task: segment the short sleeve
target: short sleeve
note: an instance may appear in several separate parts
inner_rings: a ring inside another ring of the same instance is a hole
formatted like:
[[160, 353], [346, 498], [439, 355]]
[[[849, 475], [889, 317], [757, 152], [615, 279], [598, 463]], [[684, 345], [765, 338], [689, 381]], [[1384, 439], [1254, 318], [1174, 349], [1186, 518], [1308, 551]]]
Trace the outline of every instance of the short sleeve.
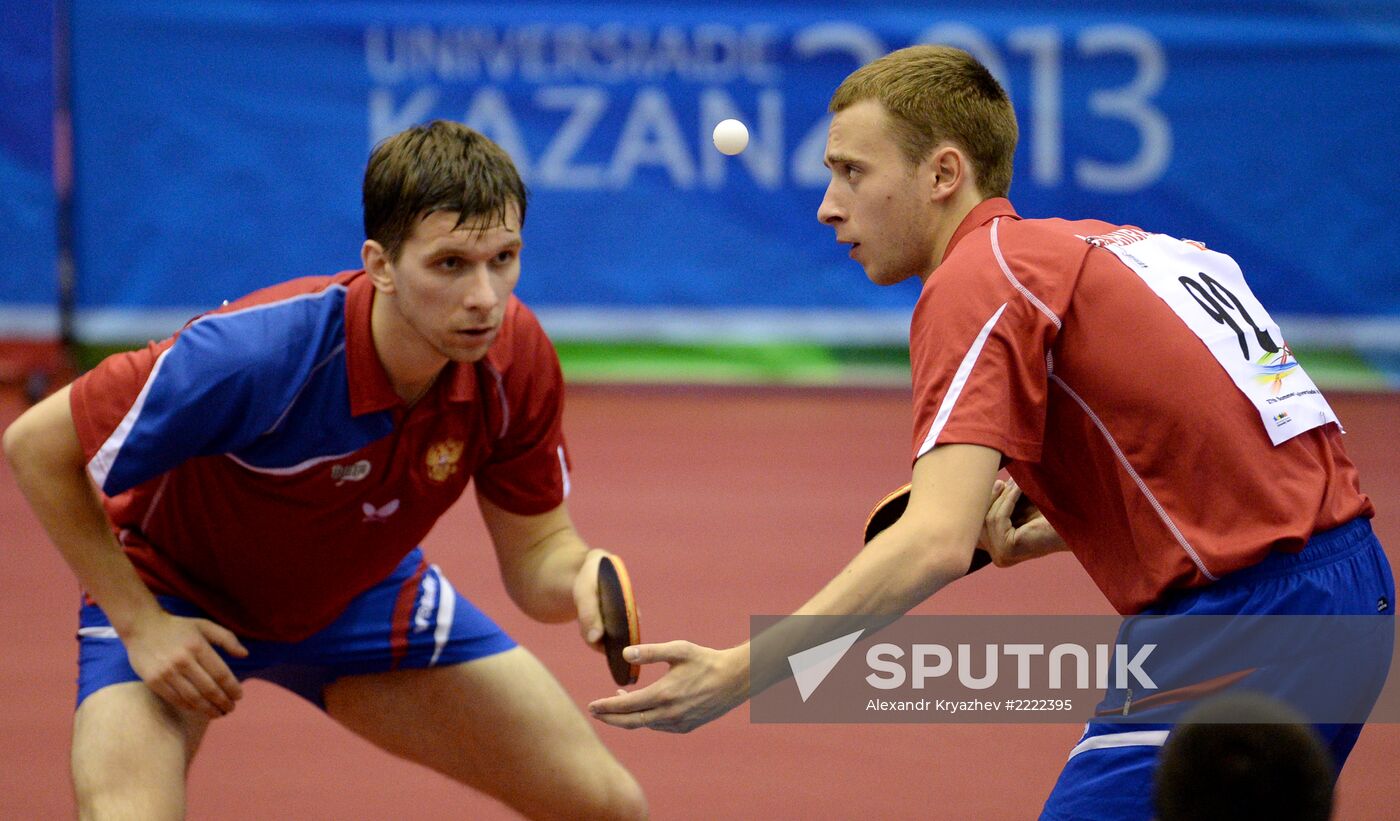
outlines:
[[532, 312], [523, 303], [513, 299], [508, 329], [503, 334], [504, 349], [484, 359], [478, 375], [486, 381], [486, 390], [493, 392], [501, 411], [499, 436], [491, 455], [475, 475], [478, 492], [498, 506], [523, 516], [548, 512], [562, 504], [569, 491], [568, 457], [563, 432], [564, 384], [557, 353]]
[[69, 401], [91, 478], [107, 496], [114, 496], [170, 470], [190, 458], [234, 450], [253, 440], [273, 422], [280, 408], [262, 398], [254, 383], [254, 370], [244, 354], [246, 347], [229, 338], [227, 323], [194, 322], [175, 337], [135, 351], [112, 355], [74, 383]]
[[[940, 444], [961, 443], [988, 446], [1017, 461], [1038, 462], [1043, 440], [1052, 348], [1061, 324], [1051, 309], [1019, 279], [1003, 270], [998, 258], [969, 251], [937, 270], [924, 287], [911, 324], [911, 359], [915, 406], [914, 460]], [[987, 242], [986, 234], [968, 236], [963, 242]]]

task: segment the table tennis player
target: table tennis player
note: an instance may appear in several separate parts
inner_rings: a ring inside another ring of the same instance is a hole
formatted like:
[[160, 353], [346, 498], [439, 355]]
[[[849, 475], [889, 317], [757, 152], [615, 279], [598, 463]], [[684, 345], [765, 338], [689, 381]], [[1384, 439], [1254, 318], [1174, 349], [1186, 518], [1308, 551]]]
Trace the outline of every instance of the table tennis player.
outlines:
[[[988, 70], [962, 50], [920, 45], [889, 54], [851, 73], [833, 95], [825, 161], [832, 174], [818, 213], [874, 283], [887, 286], [917, 276], [923, 283], [910, 331], [915, 417], [909, 509], [796, 613], [800, 615], [878, 614], [890, 621], [966, 573], [979, 537], [999, 566], [1069, 549], [1121, 614], [1380, 614], [1393, 629], [1394, 581], [1370, 522], [1374, 510], [1343, 447], [1340, 424], [1229, 257], [1196, 243], [1100, 220], [1022, 219], [1007, 198], [1018, 131], [1011, 102]], [[631, 648], [634, 662], [671, 664], [668, 673], [640, 690], [597, 700], [589, 708], [607, 724], [683, 732], [716, 718], [775, 681], [779, 670], [753, 669], [749, 643], [720, 651], [678, 641]], [[1149, 819], [1153, 767], [1167, 729], [1093, 721], [1073, 750], [1043, 810], [1043, 819]], [[1319, 728], [1339, 769], [1361, 730], [1355, 723]], [[1005, 518], [1021, 491], [1035, 502], [1053, 534], [1040, 525], [1009, 528]], [[1012, 477], [989, 516], [994, 479], [1003, 466]]]
[[293, 280], [261, 290], [194, 319], [168, 340], [110, 358], [21, 417], [5, 432], [4, 448], [27, 500], [86, 592], [79, 616], [80, 669], [71, 766], [81, 817], [167, 819], [184, 815], [186, 771], [212, 721], [235, 709], [246, 677], [267, 679], [308, 699], [336, 721], [394, 755], [430, 767], [531, 817], [636, 818], [646, 815], [644, 795], [548, 671], [460, 593], [417, 546], [471, 482], [509, 594], [528, 616], [544, 622], [576, 621], [588, 643], [601, 640], [596, 568], [604, 552], [589, 548], [574, 529], [565, 501], [570, 479], [561, 422], [564, 387], [555, 351], [530, 310], [512, 295], [520, 274], [526, 192], [512, 160], [496, 144], [462, 125], [440, 121], [402, 131], [374, 148], [364, 179], [363, 270]]

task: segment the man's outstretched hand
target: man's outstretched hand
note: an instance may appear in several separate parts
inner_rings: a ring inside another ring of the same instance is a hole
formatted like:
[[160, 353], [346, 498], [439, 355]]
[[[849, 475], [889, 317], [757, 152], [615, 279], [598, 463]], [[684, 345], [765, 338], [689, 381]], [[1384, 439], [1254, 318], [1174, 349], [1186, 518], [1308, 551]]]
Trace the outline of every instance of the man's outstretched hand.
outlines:
[[686, 733], [728, 712], [748, 698], [748, 645], [717, 651], [685, 641], [673, 641], [661, 644], [642, 644], [627, 648], [625, 658], [640, 665], [664, 662], [670, 665], [669, 671], [658, 680], [631, 693], [620, 689], [616, 695], [589, 703], [589, 712], [603, 723], [626, 729], [647, 728], [665, 732]]

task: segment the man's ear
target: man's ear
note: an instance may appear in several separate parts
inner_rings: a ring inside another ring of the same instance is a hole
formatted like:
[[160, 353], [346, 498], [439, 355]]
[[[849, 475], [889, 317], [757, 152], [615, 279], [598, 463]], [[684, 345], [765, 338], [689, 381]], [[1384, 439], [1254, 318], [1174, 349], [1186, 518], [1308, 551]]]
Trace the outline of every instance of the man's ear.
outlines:
[[394, 285], [390, 269], [392, 264], [383, 246], [378, 241], [367, 239], [362, 246], [361, 252], [362, 264], [375, 287], [379, 291], [385, 293], [394, 293]]
[[962, 150], [950, 144], [945, 143], [936, 147], [925, 164], [931, 185], [930, 196], [933, 201], [940, 202], [948, 200], [965, 187], [976, 184], [972, 177], [972, 165]]

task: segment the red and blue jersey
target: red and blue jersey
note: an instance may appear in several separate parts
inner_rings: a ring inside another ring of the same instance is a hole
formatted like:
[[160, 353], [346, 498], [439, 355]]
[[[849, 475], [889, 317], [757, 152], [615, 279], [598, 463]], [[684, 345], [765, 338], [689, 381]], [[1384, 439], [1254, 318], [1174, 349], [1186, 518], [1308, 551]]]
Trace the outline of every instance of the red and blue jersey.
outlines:
[[568, 493], [567, 459], [562, 430], [563, 383], [555, 351], [530, 309], [512, 297], [497, 339], [484, 359], [474, 364], [449, 363], [429, 392], [409, 408], [394, 391], [374, 349], [369, 322], [374, 288], [362, 271], [294, 280], [262, 290], [194, 320], [170, 339], [109, 358], [72, 385], [71, 407], [90, 473], [127, 554], [152, 592], [185, 598], [240, 635], [282, 641], [297, 641], [330, 624], [353, 598], [388, 575], [475, 478], [479, 494], [508, 511], [528, 516], [555, 509]]

